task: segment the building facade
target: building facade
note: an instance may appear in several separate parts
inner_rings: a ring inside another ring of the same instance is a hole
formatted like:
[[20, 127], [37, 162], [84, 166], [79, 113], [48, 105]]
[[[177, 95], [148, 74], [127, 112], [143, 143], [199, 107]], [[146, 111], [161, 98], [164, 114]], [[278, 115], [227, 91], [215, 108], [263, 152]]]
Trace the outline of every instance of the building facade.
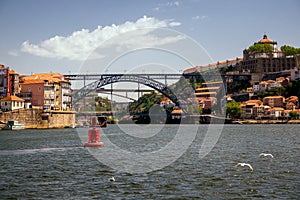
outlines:
[[263, 104], [266, 105], [270, 106], [271, 108], [276, 107], [284, 107], [285, 99], [283, 96], [266, 96], [268, 97], [264, 97], [263, 100]]
[[8, 67], [6, 67], [2, 64], [0, 64], [0, 98], [3, 98], [8, 96], [15, 95], [19, 93], [19, 75]]
[[18, 109], [20, 109], [24, 108], [24, 100], [16, 96], [12, 95], [13, 96], [9, 96], [4, 98], [0, 100], [1, 111], [7, 112], [5, 111], [10, 111]]
[[265, 74], [273, 74], [280, 73], [288, 71], [290, 75], [293, 71], [296, 77], [299, 72], [298, 68], [299, 66], [299, 55], [295, 56], [286, 56], [280, 51], [282, 50], [277, 49], [277, 42], [269, 39], [265, 34], [262, 39], [253, 44], [268, 44], [272, 46], [272, 51], [267, 53], [257, 52], [250, 52], [247, 48], [243, 52], [243, 60], [235, 65], [240, 73], [247, 73], [252, 74], [252, 82], [258, 82], [263, 80]]
[[68, 80], [64, 78], [64, 76], [58, 73], [47, 73], [43, 74], [34, 74], [30, 76], [25, 76], [21, 78], [21, 91], [20, 96], [26, 100], [26, 103], [31, 103], [31, 106], [39, 107], [45, 110], [72, 110], [72, 95], [71, 84]]

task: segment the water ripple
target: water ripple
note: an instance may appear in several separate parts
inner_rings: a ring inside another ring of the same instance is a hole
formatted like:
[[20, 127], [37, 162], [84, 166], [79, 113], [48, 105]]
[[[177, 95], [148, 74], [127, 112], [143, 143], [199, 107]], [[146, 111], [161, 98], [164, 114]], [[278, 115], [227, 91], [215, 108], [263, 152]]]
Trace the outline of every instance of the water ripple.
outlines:
[[[187, 152], [175, 162], [163, 169], [143, 174], [132, 174], [116, 171], [100, 163], [91, 155], [87, 149], [83, 148], [80, 140], [74, 130], [48, 130], [44, 132], [32, 130], [27, 130], [19, 132], [0, 132], [0, 199], [7, 199], [150, 199], [293, 199], [299, 199], [300, 172], [299, 174], [300, 165], [298, 161], [300, 141], [299, 132], [299, 125], [252, 125], [238, 126], [230, 125], [225, 127], [217, 144], [209, 154], [201, 160], [198, 156], [199, 148], [203, 139], [203, 132], [199, 132], [195, 140]], [[164, 133], [167, 141], [158, 141], [152, 145], [138, 145], [138, 148], [145, 151], [163, 146], [173, 135], [173, 131]], [[253, 172], [244, 167], [234, 167], [239, 162], [251, 163], [254, 168]], [[274, 155], [273, 159], [258, 156], [263, 152], [268, 152]], [[116, 182], [109, 182], [108, 179], [114, 175]], [[125, 143], [135, 142], [132, 138]], [[115, 133], [112, 138], [119, 137]], [[159, 140], [165, 140], [160, 135]]]

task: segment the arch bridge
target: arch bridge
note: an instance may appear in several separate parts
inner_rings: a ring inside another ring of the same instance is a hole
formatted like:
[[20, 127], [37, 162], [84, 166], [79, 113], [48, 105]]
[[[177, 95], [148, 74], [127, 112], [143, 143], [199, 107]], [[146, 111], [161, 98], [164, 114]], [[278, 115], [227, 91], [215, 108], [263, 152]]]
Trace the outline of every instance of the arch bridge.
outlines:
[[[177, 97], [173, 92], [167, 85], [167, 80], [178, 80], [182, 77], [195, 79], [200, 78], [204, 79], [201, 74], [70, 74], [68, 75], [63, 75], [70, 80], [84, 80], [84, 86], [73, 94], [73, 104], [75, 104], [90, 93], [94, 92], [101, 89], [105, 86], [111, 84], [119, 82], [133, 82], [142, 84], [154, 89], [160, 92], [171, 100], [175, 105], [179, 106], [179, 101]], [[210, 80], [222, 78], [223, 81], [226, 85], [226, 78], [230, 77], [233, 78], [240, 77], [245, 78], [249, 78], [249, 74], [230, 75], [210, 74], [203, 75]], [[88, 84], [85, 84], [87, 80], [96, 80]], [[161, 82], [156, 80], [164, 80]]]
[[[177, 79], [179, 78], [178, 74], [141, 74], [103, 74], [98, 76], [98, 80], [97, 80], [86, 85], [82, 88], [73, 94], [73, 105], [79, 101], [90, 93], [100, 90], [105, 86], [111, 84], [119, 82], [133, 82], [142, 84], [154, 89], [160, 92], [170, 99], [174, 103], [179, 106], [178, 100], [176, 96], [167, 85], [167, 79]], [[69, 78], [71, 80], [81, 80], [86, 77], [82, 76], [82, 77], [66, 75], [66, 78]], [[97, 75], [93, 75], [82, 80], [94, 80]], [[163, 79], [166, 81], [163, 83], [156, 80], [157, 79]]]

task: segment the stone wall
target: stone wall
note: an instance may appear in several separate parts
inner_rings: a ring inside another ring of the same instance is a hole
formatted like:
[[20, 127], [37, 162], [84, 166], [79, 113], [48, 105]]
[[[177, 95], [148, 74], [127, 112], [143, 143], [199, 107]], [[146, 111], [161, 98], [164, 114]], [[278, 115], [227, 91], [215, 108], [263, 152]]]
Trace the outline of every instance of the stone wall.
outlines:
[[75, 126], [75, 112], [73, 111], [45, 111], [40, 109], [30, 108], [28, 109], [20, 109], [8, 112], [4, 112], [0, 114], [0, 121], [4, 123], [7, 123], [7, 121], [12, 120], [16, 120], [23, 124], [25, 124], [26, 128], [59, 128], [70, 127]]

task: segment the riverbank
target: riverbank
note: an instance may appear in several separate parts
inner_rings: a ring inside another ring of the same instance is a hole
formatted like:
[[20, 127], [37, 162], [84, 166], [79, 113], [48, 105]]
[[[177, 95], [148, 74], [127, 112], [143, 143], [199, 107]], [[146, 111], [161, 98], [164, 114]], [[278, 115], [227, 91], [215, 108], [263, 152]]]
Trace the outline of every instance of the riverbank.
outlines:
[[75, 111], [63, 111], [45, 110], [33, 108], [30, 108], [26, 109], [20, 109], [7, 112], [0, 113], [0, 120], [2, 125], [7, 123], [9, 120], [13, 120], [17, 121], [22, 124], [24, 124], [26, 129], [41, 129], [56, 128], [75, 127]]
[[231, 122], [234, 124], [300, 124], [300, 120], [254, 120], [250, 119], [252, 120], [235, 120]]

